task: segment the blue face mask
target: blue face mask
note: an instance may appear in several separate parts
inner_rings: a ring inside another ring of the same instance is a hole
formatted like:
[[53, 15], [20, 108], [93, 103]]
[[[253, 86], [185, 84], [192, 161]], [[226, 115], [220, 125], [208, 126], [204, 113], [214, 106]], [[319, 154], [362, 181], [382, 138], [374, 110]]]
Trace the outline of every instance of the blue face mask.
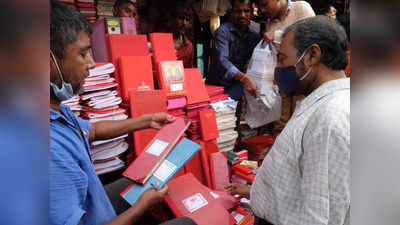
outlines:
[[304, 56], [306, 51], [304, 51], [304, 52], [296, 63], [296, 64], [291, 66], [285, 67], [277, 67], [275, 68], [274, 77], [276, 83], [280, 90], [284, 93], [288, 95], [290, 95], [294, 93], [300, 81], [304, 79], [310, 74], [312, 67], [300, 78], [297, 76], [296, 69], [297, 64], [302, 60]]
[[55, 57], [51, 50], [51, 55], [54, 62], [58, 71], [61, 81], [61, 87], [60, 89], [57, 85], [52, 82], [50, 82], [50, 85], [53, 91], [53, 92], [59, 101], [64, 101], [69, 99], [73, 97], [74, 92], [73, 91], [72, 85], [70, 83], [66, 83], [63, 78], [62, 74]]

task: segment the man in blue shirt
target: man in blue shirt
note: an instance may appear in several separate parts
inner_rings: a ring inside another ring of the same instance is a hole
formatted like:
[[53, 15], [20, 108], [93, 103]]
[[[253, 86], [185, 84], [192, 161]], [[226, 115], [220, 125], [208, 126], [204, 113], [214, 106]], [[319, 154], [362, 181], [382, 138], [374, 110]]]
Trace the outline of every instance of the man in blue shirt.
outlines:
[[132, 224], [150, 207], [162, 200], [167, 191], [167, 187], [160, 190], [150, 189], [143, 194], [137, 203], [121, 214], [117, 216], [94, 169], [89, 153], [90, 149], [89, 142], [113, 138], [139, 129], [152, 128], [159, 129], [166, 123], [172, 122], [174, 118], [164, 113], [159, 113], [146, 115], [121, 121], [105, 121], [92, 124], [75, 116], [68, 107], [59, 103], [78, 93], [81, 89], [88, 72], [95, 64], [90, 54], [90, 42], [89, 35], [92, 31], [90, 23], [80, 14], [75, 10], [63, 4], [52, 0], [51, 7], [50, 83], [50, 154], [49, 177], [49, 193], [50, 225], [74, 225], [79, 224], [96, 225], [107, 224], [111, 225]]
[[210, 72], [207, 77], [206, 82], [208, 84], [223, 86], [225, 87], [225, 92], [233, 99], [239, 101], [243, 94], [243, 88], [256, 97], [257, 91], [256, 83], [248, 76], [244, 73], [245, 67], [249, 60], [255, 47], [260, 40], [260, 35], [249, 26], [251, 15], [251, 4], [250, 0], [232, 0], [232, 15], [234, 22], [228, 22], [220, 26], [215, 32], [213, 57], [211, 63]]

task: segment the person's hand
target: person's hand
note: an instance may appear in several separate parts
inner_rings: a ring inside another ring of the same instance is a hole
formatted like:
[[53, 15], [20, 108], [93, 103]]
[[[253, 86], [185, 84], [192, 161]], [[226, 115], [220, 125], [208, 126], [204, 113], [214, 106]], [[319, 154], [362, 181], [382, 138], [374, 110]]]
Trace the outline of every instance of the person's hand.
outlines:
[[270, 43], [274, 40], [274, 32], [264, 32], [263, 34], [263, 38], [265, 42], [269, 44]]
[[243, 81], [243, 85], [244, 89], [252, 95], [252, 96], [257, 97], [258, 94], [257, 90], [257, 86], [255, 82], [249, 77], [246, 74], [246, 78]]
[[166, 113], [162, 112], [160, 113], [155, 113], [151, 115], [151, 120], [149, 126], [150, 127], [156, 129], [161, 129], [162, 126], [166, 124], [174, 121], [175, 119], [176, 118]]
[[248, 185], [241, 183], [232, 183], [228, 185], [225, 188], [229, 194], [230, 193], [231, 195], [235, 195], [237, 194], [248, 199], [250, 198], [250, 187]]
[[168, 187], [167, 185], [162, 188], [162, 189], [158, 191], [154, 188], [151, 188], [145, 191], [141, 196], [138, 201], [144, 204], [146, 204], [146, 207], [149, 208], [163, 201], [165, 195], [166, 195], [168, 191]]

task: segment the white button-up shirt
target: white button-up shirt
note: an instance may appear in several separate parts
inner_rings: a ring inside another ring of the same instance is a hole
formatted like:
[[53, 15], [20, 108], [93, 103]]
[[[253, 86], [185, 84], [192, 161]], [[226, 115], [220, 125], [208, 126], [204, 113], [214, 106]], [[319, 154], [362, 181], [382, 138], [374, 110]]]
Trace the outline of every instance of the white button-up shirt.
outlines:
[[336, 225], [349, 224], [350, 200], [350, 78], [344, 78], [327, 82], [315, 90], [303, 100], [299, 102], [293, 115], [269, 152], [259, 170], [251, 189], [250, 197], [251, 205], [256, 216], [264, 219], [276, 225]]

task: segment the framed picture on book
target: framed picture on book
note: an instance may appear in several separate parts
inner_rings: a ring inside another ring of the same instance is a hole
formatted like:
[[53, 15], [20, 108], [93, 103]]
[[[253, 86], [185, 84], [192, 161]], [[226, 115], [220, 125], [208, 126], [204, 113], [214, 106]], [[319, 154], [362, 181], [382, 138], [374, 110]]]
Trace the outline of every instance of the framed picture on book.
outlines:
[[186, 95], [187, 92], [185, 82], [185, 78], [184, 69], [182, 61], [161, 61], [159, 65], [159, 77], [160, 87], [166, 91], [166, 96], [168, 97], [181, 96]]

